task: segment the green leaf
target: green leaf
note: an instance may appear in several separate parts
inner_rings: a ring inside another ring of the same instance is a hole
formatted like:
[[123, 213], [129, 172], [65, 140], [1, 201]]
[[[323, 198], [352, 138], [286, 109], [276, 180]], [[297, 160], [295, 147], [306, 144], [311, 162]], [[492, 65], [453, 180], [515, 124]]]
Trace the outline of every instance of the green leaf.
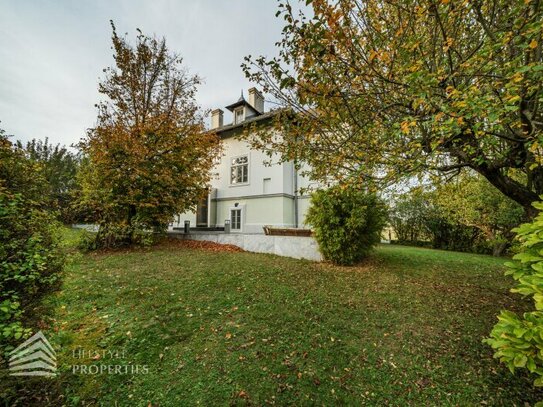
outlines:
[[524, 354], [518, 354], [514, 359], [513, 363], [515, 367], [521, 368], [525, 366], [527, 362], [528, 359], [527, 358]]

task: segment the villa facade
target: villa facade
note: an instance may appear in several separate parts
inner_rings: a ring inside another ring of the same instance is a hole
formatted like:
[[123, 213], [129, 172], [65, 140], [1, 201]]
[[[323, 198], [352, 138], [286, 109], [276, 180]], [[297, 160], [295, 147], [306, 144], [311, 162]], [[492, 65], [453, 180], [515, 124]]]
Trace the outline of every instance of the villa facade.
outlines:
[[240, 134], [255, 123], [261, 126], [269, 126], [272, 132], [272, 121], [278, 111], [264, 111], [264, 99], [262, 93], [253, 87], [248, 92], [248, 100], [241, 96], [239, 100], [225, 107], [232, 113], [232, 122], [224, 125], [224, 110], [218, 109], [211, 112], [211, 129], [219, 135], [223, 144], [223, 151], [219, 161], [213, 170], [210, 193], [197, 207], [195, 212], [189, 212], [177, 215], [170, 226], [171, 229], [183, 228], [185, 221], [190, 221], [190, 227], [207, 228], [221, 228], [229, 223], [231, 233], [262, 234], [264, 226], [295, 228], [304, 227], [305, 216], [309, 205], [309, 195], [300, 195], [299, 191], [309, 186], [308, 180], [297, 171], [293, 162], [268, 165], [269, 157], [262, 151], [254, 149], [245, 141], [239, 139]]

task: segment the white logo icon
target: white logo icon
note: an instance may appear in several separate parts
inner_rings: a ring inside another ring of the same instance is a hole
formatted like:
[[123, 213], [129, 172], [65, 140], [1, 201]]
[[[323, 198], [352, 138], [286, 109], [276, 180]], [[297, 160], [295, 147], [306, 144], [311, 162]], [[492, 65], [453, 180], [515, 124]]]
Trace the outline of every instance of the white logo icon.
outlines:
[[57, 365], [56, 360], [56, 355], [50, 344], [41, 331], [34, 335], [23, 343], [10, 353], [9, 368], [11, 376], [55, 376], [56, 369]]

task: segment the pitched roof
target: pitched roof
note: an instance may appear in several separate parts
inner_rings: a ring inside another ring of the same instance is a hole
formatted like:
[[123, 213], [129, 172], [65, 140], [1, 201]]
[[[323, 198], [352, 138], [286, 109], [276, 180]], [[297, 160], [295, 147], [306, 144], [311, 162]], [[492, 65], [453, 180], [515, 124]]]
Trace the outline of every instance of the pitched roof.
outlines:
[[228, 133], [230, 132], [251, 124], [267, 120], [272, 118], [284, 110], [285, 109], [275, 109], [259, 115], [253, 116], [247, 119], [240, 123], [234, 124], [234, 123], [226, 125], [210, 130], [211, 131], [216, 133], [220, 135], [223, 133]]
[[224, 107], [232, 112], [238, 107], [242, 106], [246, 106], [254, 115], [260, 115], [263, 113], [258, 112], [253, 106], [246, 101], [243, 95], [243, 93], [242, 92], [240, 98], [236, 102]]

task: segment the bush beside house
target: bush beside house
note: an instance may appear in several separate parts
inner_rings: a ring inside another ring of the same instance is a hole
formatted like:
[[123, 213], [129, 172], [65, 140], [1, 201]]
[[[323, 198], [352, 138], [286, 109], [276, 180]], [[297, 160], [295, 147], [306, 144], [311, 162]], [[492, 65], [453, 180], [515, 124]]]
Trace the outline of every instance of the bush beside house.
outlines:
[[313, 227], [315, 238], [318, 242], [320, 251], [325, 259], [340, 265], [352, 265], [365, 257], [374, 245], [380, 241], [382, 231], [386, 223], [386, 205], [374, 194], [370, 194], [362, 190], [338, 185], [325, 190], [316, 191], [312, 196], [311, 204], [305, 221]]

